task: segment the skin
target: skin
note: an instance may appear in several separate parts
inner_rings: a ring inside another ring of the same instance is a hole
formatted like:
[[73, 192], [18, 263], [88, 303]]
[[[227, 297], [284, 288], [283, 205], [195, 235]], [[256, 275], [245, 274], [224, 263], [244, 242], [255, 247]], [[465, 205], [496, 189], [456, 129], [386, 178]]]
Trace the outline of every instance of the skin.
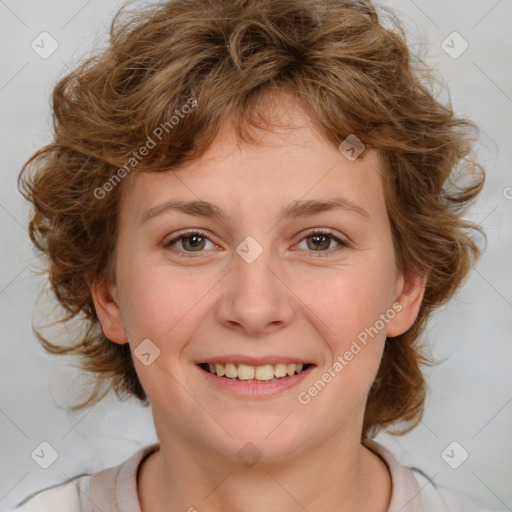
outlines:
[[[137, 373], [151, 402], [160, 449], [144, 461], [137, 482], [142, 511], [228, 510], [237, 511], [362, 510], [387, 511], [391, 494], [391, 478], [383, 460], [360, 443], [366, 399], [379, 365], [386, 338], [402, 334], [415, 322], [423, 296], [425, 281], [418, 275], [401, 276], [397, 270], [376, 152], [369, 150], [352, 162], [317, 132], [301, 108], [283, 98], [272, 111], [287, 123], [279, 130], [259, 132], [259, 145], [238, 144], [228, 124], [203, 157], [175, 171], [131, 174], [124, 180], [115, 257], [115, 281], [97, 281], [90, 287], [104, 334], [114, 343], [129, 343], [132, 351], [146, 338], [160, 349], [160, 355], [147, 367], [134, 357]], [[228, 395], [198, 376], [195, 360], [234, 353], [250, 355], [275, 354], [297, 356], [317, 365], [303, 383], [274, 397], [244, 399]], [[297, 401], [297, 392], [307, 390], [359, 336], [396, 302], [403, 308], [306, 406]], [[297, 200], [324, 199], [341, 196], [365, 209], [370, 218], [347, 210], [334, 210], [292, 219], [279, 219], [282, 208]], [[170, 200], [204, 200], [220, 205], [230, 216], [223, 221], [168, 210], [140, 224], [146, 210]], [[248, 264], [235, 250], [247, 236], [253, 237], [264, 250], [254, 262]], [[263, 456], [252, 468], [241, 463], [236, 453], [248, 442], [252, 442]], [[181, 231], [196, 229], [206, 233], [195, 252], [188, 238], [166, 247]], [[332, 236], [349, 243], [346, 248], [330, 237], [316, 251], [310, 231], [316, 228], [333, 230]]]

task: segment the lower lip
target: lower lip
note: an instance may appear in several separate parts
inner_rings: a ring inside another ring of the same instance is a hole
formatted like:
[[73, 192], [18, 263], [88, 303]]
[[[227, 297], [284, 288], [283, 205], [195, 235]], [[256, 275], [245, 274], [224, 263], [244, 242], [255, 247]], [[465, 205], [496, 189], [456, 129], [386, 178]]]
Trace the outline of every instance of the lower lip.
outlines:
[[235, 396], [246, 398], [262, 398], [275, 396], [300, 384], [310, 373], [315, 366], [310, 366], [299, 374], [281, 378], [275, 381], [255, 381], [251, 382], [232, 379], [217, 376], [210, 373], [196, 365], [197, 368], [207, 381], [210, 384], [221, 390], [228, 392]]

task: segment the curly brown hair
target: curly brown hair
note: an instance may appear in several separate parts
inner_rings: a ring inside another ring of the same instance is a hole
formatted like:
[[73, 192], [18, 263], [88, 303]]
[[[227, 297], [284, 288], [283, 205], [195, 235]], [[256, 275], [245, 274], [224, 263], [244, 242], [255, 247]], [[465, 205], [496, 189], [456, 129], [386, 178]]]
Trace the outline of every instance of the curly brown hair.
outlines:
[[[414, 427], [422, 418], [426, 384], [420, 366], [431, 363], [419, 339], [433, 310], [452, 297], [481, 253], [469, 230], [483, 231], [478, 225], [463, 219], [463, 213], [481, 191], [485, 179], [484, 170], [471, 155], [479, 130], [472, 121], [455, 117], [453, 109], [434, 98], [435, 77], [423, 61], [409, 51], [405, 32], [396, 14], [385, 7], [373, 5], [370, 1], [344, 0], [172, 0], [134, 11], [120, 10], [112, 22], [108, 47], [86, 60], [57, 82], [52, 95], [54, 140], [34, 154], [25, 164], [17, 181], [21, 192], [34, 206], [28, 230], [32, 241], [47, 256], [47, 270], [52, 290], [66, 315], [60, 321], [79, 319], [82, 328], [74, 345], [54, 345], [34, 328], [43, 347], [51, 353], [80, 355], [80, 367], [91, 377], [95, 387], [87, 399], [71, 409], [81, 409], [99, 402], [112, 388], [119, 398], [134, 396], [147, 405], [148, 400], [134, 368], [129, 345], [113, 343], [105, 337], [95, 311], [88, 280], [112, 279], [119, 201], [123, 186], [121, 168], [134, 158], [134, 150], [143, 146], [159, 125], [169, 127], [135, 172], [155, 172], [177, 168], [203, 155], [225, 123], [233, 123], [238, 141], [255, 144], [249, 128], [272, 129], [261, 103], [270, 93], [285, 92], [294, 96], [326, 139], [337, 146], [350, 134], [355, 134], [366, 146], [377, 151], [383, 166], [382, 178], [398, 268], [401, 273], [415, 272], [428, 277], [421, 307], [413, 326], [402, 335], [387, 339], [380, 368], [367, 399], [362, 439], [374, 436], [380, 430], [401, 423], [400, 434]], [[191, 97], [198, 103], [177, 125], [170, 120]], [[107, 181], [113, 185], [98, 198]], [[383, 15], [391, 26], [383, 26]]]

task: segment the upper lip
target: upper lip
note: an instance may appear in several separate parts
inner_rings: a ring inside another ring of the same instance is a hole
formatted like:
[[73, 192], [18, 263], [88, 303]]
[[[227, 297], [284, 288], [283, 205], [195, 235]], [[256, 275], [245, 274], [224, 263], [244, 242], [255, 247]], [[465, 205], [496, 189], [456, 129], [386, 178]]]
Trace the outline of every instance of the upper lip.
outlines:
[[215, 364], [222, 364], [224, 365], [228, 363], [243, 364], [251, 366], [275, 365], [279, 363], [283, 363], [290, 364], [295, 363], [304, 364], [309, 364], [313, 365], [315, 363], [299, 357], [293, 357], [276, 355], [272, 355], [256, 357], [238, 354], [233, 354], [231, 355], [208, 357], [196, 362], [196, 364], [208, 363]]

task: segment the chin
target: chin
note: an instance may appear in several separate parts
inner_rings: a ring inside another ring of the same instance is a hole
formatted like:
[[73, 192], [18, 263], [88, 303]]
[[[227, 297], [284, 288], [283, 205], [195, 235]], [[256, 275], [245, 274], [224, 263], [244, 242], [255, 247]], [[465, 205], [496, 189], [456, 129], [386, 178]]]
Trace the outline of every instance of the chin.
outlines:
[[[284, 460], [292, 456], [300, 445], [304, 442], [298, 433], [291, 429], [291, 417], [284, 420], [285, 415], [277, 419], [270, 418], [266, 421], [262, 421], [261, 417], [251, 419], [249, 418], [241, 424], [223, 424], [233, 437], [224, 434], [221, 440], [217, 438], [218, 443], [214, 449], [234, 460], [239, 460], [243, 463], [253, 460], [270, 462]], [[250, 462], [245, 465], [250, 466]]]

